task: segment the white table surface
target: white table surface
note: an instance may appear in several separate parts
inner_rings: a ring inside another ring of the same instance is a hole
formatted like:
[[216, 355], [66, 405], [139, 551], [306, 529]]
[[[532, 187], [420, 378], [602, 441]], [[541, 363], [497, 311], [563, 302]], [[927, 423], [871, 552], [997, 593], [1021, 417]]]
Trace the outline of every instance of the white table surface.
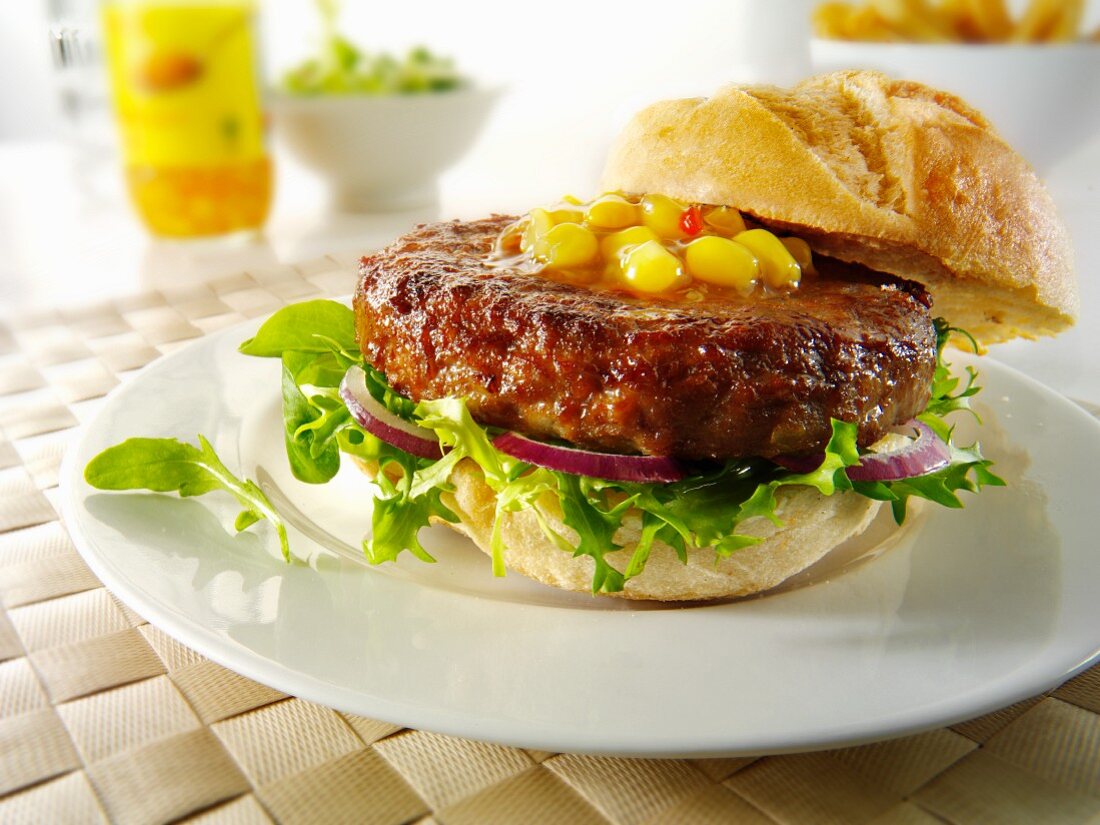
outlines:
[[[349, 215], [327, 211], [324, 187], [277, 150], [277, 194], [271, 217], [261, 239], [234, 247], [153, 241], [128, 210], [115, 160], [109, 152], [89, 153], [60, 142], [0, 143], [0, 313], [9, 314], [22, 308], [78, 304], [176, 284], [200, 282], [220, 275], [334, 254], [345, 259], [378, 247], [416, 223], [441, 217], [474, 217], [494, 211], [520, 210], [571, 190], [581, 195], [594, 193], [604, 134], [585, 135], [581, 149], [547, 158], [527, 175], [527, 155], [514, 147], [527, 145], [525, 137], [490, 128], [471, 155], [442, 179], [442, 207], [388, 215]], [[1046, 180], [1074, 238], [1083, 309], [1079, 325], [1055, 339], [1016, 342], [992, 348], [992, 355], [1086, 405], [1100, 406], [1100, 276], [1100, 138], [1050, 170]], [[560, 191], [549, 191], [547, 181], [562, 180]]]

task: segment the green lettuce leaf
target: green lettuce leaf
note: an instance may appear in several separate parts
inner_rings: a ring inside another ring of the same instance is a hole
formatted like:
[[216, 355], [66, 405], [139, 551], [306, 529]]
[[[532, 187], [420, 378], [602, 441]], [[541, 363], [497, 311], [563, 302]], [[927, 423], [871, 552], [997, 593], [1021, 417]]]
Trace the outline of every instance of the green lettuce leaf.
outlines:
[[84, 478], [92, 487], [104, 490], [127, 490], [142, 489], [157, 492], [176, 492], [182, 497], [202, 495], [217, 490], [224, 490], [233, 495], [244, 508], [235, 519], [235, 529], [239, 532], [262, 519], [267, 519], [275, 528], [284, 558], [290, 560], [290, 551], [284, 523], [266, 496], [255, 482], [237, 477], [227, 469], [204, 436], [198, 435], [198, 447], [172, 438], [131, 438], [110, 447], [96, 455], [85, 467]]
[[945, 442], [950, 441], [953, 428], [945, 421], [945, 416], [955, 411], [964, 411], [970, 414], [980, 423], [980, 419], [970, 406], [970, 399], [979, 393], [981, 388], [976, 384], [977, 372], [971, 367], [966, 368], [966, 383], [960, 391], [961, 378], [951, 374], [950, 365], [944, 358], [945, 348], [952, 335], [956, 334], [970, 342], [976, 353], [979, 349], [976, 341], [965, 331], [951, 326], [940, 317], [934, 320], [937, 340], [936, 345], [936, 364], [932, 384], [930, 401], [918, 419], [925, 423]]
[[324, 353], [332, 351], [334, 341], [337, 349], [349, 353], [357, 352], [354, 312], [339, 302], [328, 300], [312, 300], [289, 305], [276, 312], [260, 327], [255, 336], [242, 343], [238, 349], [243, 354], [262, 357], [280, 357], [287, 351]]
[[441, 494], [452, 489], [445, 477], [440, 484], [416, 496], [411, 495], [412, 480], [419, 469], [432, 464], [431, 460], [414, 457], [366, 432], [354, 422], [339, 433], [338, 442], [341, 450], [364, 461], [377, 463], [379, 468], [374, 481], [380, 492], [373, 504], [371, 531], [363, 541], [364, 554], [372, 564], [396, 560], [402, 551], [408, 550], [423, 561], [435, 562], [419, 541], [419, 530], [429, 525], [433, 516], [455, 524], [459, 517], [442, 502]]
[[292, 473], [297, 478], [308, 483], [325, 483], [335, 475], [339, 468], [340, 460], [335, 437], [340, 428], [350, 422], [350, 416], [342, 403], [334, 407], [324, 395], [307, 395], [308, 387], [300, 382], [300, 374], [309, 369], [313, 356], [310, 352], [285, 351], [282, 357], [282, 391], [285, 447]]
[[349, 366], [363, 363], [356, 343], [353, 311], [341, 303], [327, 300], [314, 300], [287, 306], [275, 313], [261, 326], [256, 335], [241, 344], [238, 350], [247, 355], [281, 358], [284, 437], [289, 465], [295, 477], [308, 483], [326, 483], [339, 471], [340, 461], [337, 438], [341, 430], [351, 424], [351, 417], [338, 395], [339, 384]]

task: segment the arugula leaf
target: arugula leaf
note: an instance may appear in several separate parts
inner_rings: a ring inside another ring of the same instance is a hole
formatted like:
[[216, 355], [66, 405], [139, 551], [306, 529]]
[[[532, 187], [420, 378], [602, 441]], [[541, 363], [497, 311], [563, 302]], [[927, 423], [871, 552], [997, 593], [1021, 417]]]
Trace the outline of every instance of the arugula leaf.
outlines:
[[357, 350], [354, 311], [339, 302], [319, 299], [289, 305], [273, 314], [260, 328], [254, 337], [247, 340], [238, 347], [242, 354], [263, 357], [280, 357], [288, 351], [324, 353], [333, 351], [332, 341], [336, 343], [338, 351], [353, 352]]
[[263, 518], [269, 520], [276, 530], [284, 558], [290, 560], [289, 546], [284, 523], [259, 486], [250, 480], [238, 478], [227, 469], [205, 437], [198, 435], [199, 447], [172, 438], [130, 438], [97, 454], [85, 467], [84, 478], [95, 489], [112, 490], [143, 489], [158, 492], [176, 492], [182, 497], [197, 496], [220, 489], [231, 493], [244, 508], [235, 520], [235, 529], [240, 532]]
[[322, 390], [308, 399], [310, 403], [318, 413], [317, 417], [299, 427], [295, 434], [296, 438], [308, 436], [312, 438], [310, 449], [310, 457], [316, 460], [321, 454], [337, 447], [335, 440], [336, 433], [351, 421], [350, 413], [334, 391], [326, 392]]
[[[410, 419], [416, 404], [392, 391], [380, 372], [365, 363], [356, 343], [354, 312], [337, 301], [314, 300], [291, 305], [277, 312], [262, 325], [254, 337], [242, 343], [239, 348], [242, 353], [262, 357], [280, 357], [282, 361], [282, 394], [286, 452], [293, 476], [308, 483], [326, 483], [339, 471], [340, 433], [353, 422], [337, 391], [348, 368], [354, 363], [366, 371], [368, 391], [397, 415]], [[446, 475], [439, 474], [437, 481], [446, 482]]]

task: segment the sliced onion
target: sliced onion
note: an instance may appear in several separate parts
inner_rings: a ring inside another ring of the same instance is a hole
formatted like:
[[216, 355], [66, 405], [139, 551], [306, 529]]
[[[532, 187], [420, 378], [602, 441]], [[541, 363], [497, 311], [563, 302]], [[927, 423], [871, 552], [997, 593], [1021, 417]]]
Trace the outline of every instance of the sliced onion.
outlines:
[[673, 482], [684, 478], [687, 474], [683, 467], [672, 457], [610, 454], [569, 447], [558, 446], [532, 440], [513, 432], [505, 432], [493, 440], [493, 446], [502, 452], [527, 463], [557, 471], [614, 481], [639, 482]]
[[437, 438], [433, 431], [410, 422], [393, 413], [371, 395], [366, 384], [366, 374], [360, 367], [353, 365], [346, 372], [339, 389], [340, 395], [352, 416], [360, 426], [378, 438], [412, 455], [424, 458], [436, 459], [441, 457], [442, 451]]
[[[915, 418], [901, 426], [917, 430], [917, 438], [895, 450], [879, 453], [870, 453], [861, 457], [859, 464], [847, 468], [846, 472], [850, 480], [863, 482], [894, 481], [928, 474], [947, 466], [950, 461], [950, 451], [946, 444], [925, 424]], [[811, 472], [821, 465], [824, 455], [820, 454], [813, 456], [780, 456], [771, 460], [785, 468], [797, 473]]]

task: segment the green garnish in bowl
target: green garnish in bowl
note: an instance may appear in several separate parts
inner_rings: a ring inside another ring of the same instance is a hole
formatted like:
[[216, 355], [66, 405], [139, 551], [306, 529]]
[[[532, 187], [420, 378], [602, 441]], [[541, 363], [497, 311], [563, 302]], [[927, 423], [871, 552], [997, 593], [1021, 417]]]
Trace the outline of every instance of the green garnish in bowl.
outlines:
[[337, 4], [331, 0], [319, 0], [318, 5], [324, 25], [324, 31], [319, 52], [285, 73], [280, 84], [281, 91], [298, 96], [354, 95], [401, 95], [445, 92], [464, 86], [465, 78], [455, 70], [452, 59], [437, 56], [424, 46], [413, 47], [402, 59], [383, 51], [373, 55], [361, 49], [336, 31]]

